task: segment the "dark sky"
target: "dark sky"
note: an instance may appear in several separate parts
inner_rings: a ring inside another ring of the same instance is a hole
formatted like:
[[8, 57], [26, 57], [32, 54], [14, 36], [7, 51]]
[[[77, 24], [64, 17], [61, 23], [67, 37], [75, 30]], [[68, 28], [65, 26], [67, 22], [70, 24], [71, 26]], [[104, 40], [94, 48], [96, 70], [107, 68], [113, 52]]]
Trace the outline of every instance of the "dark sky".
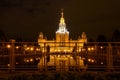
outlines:
[[9, 38], [13, 38], [17, 36], [20, 37], [31, 40], [33, 40], [37, 41], [38, 36], [40, 32], [42, 32], [49, 38], [47, 39], [51, 39], [55, 38], [55, 32], [58, 28], [59, 21], [60, 17], [61, 8], [65, 9], [64, 10], [64, 15], [67, 28], [70, 33], [70, 38], [75, 39], [80, 35], [83, 31], [86, 32], [88, 38], [93, 38], [95, 39], [98, 35], [102, 34], [108, 37], [109, 38], [111, 37], [112, 33], [116, 28], [120, 29], [120, 0], [0, 0], [0, 29], [2, 29]]

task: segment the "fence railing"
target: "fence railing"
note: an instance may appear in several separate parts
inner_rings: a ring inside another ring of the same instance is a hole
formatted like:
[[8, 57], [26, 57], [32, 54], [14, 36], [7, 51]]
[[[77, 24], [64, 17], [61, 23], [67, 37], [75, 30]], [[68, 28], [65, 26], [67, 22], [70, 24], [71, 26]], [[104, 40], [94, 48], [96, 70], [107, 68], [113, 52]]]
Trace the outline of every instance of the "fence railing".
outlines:
[[[59, 43], [52, 42], [46, 43], [48, 42], [41, 43], [45, 45], [37, 45], [40, 43], [34, 42], [16, 42], [13, 40], [9, 41], [11, 42], [1, 42], [0, 45], [0, 70], [6, 71], [19, 70], [38, 70], [42, 69], [43, 71], [50, 70], [66, 70], [79, 71], [83, 70], [88, 71], [120, 71], [120, 42], [93, 42], [83, 43], [74, 42], [70, 43], [70, 42], [63, 43], [67, 45], [59, 45]], [[50, 66], [48, 64], [46, 56], [49, 56], [47, 55], [57, 57], [65, 55], [71, 57], [76, 61], [75, 62], [74, 66], [70, 64], [72, 64], [69, 58], [68, 59], [69, 64], [66, 63], [62, 60], [62, 58], [59, 60], [63, 61], [58, 63], [60, 64], [54, 63], [54, 65]], [[42, 56], [44, 59], [44, 63], [41, 65], [45, 68], [38, 68], [38, 63], [42, 60]], [[84, 68], [83, 68], [77, 64], [81, 64], [78, 58], [76, 60], [76, 56], [83, 60], [84, 66]], [[58, 64], [61, 67], [57, 67]], [[67, 68], [65, 65], [67, 64]], [[51, 45], [48, 45], [49, 44]], [[58, 45], [55, 45], [56, 44]]]

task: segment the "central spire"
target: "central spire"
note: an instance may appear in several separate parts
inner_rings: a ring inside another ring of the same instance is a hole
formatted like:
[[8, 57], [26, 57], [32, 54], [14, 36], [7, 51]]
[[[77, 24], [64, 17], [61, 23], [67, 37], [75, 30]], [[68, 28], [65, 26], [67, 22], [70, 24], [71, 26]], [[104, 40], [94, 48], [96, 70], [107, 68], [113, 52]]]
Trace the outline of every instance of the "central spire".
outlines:
[[59, 29], [57, 30], [57, 34], [58, 32], [63, 33], [69, 33], [66, 28], [66, 25], [64, 17], [63, 9], [61, 9], [61, 16], [59, 25]]
[[60, 21], [60, 25], [65, 25], [64, 15], [63, 10], [62, 8], [61, 10], [61, 16]]
[[63, 9], [61, 9], [61, 18], [65, 17], [64, 16]]

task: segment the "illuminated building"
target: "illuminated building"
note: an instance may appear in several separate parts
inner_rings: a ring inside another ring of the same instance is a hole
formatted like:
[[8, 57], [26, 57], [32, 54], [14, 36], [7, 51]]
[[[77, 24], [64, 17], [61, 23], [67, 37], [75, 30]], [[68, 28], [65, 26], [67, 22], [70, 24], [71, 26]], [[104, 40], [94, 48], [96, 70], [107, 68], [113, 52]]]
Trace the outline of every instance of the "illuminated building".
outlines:
[[76, 58], [75, 60], [74, 57], [70, 54], [65, 55], [64, 53], [72, 53], [70, 52], [74, 51], [75, 45], [77, 48], [75, 52], [80, 52], [82, 49], [85, 42], [86, 44], [87, 40], [85, 32], [82, 33], [81, 37], [77, 37], [79, 38], [76, 40], [69, 39], [69, 33], [66, 28], [66, 25], [63, 12], [62, 10], [61, 15], [60, 21], [59, 25], [59, 29], [56, 32], [56, 36], [55, 40], [47, 40], [46, 37], [45, 39], [43, 34], [44, 33], [40, 32], [38, 40], [38, 44], [40, 45], [41, 49], [41, 51], [46, 53], [47, 54], [47, 52], [46, 47], [49, 46], [50, 48], [50, 53], [56, 53], [54, 52], [58, 53], [62, 53], [60, 54], [52, 55], [50, 54], [49, 57], [50, 58], [48, 62], [46, 59], [48, 56], [46, 55], [45, 57], [42, 57], [38, 65], [39, 69], [40, 68], [44, 67], [44, 65], [51, 66], [56, 66], [56, 70], [58, 70], [62, 67], [61, 66], [63, 67], [63, 65], [66, 70], [70, 69], [67, 67], [70, 66], [75, 66], [76, 62], [78, 66], [84, 66], [83, 61], [83, 59], [79, 56], [75, 56]]
[[62, 11], [59, 25], [59, 28], [56, 32], [56, 39], [54, 40], [47, 40], [46, 37], [45, 39], [43, 34], [44, 33], [40, 32], [38, 40], [38, 43], [42, 49], [41, 49], [44, 53], [45, 48], [44, 50], [44, 46], [48, 46], [49, 44], [50, 48], [50, 52], [62, 52], [60, 51], [65, 52], [70, 52], [74, 49], [72, 48], [76, 45], [79, 46], [77, 50], [80, 51], [83, 46], [83, 44], [87, 42], [87, 40], [85, 32], [82, 33], [81, 37], [78, 37], [78, 40], [75, 40], [69, 39], [69, 33], [66, 28], [66, 25], [65, 20], [63, 14], [63, 13]]

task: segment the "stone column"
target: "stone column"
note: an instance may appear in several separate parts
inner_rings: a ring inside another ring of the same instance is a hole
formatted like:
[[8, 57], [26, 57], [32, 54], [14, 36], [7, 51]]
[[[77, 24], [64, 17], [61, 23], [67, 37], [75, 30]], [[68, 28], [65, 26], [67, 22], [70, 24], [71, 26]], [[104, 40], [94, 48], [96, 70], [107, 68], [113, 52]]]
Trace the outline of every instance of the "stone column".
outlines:
[[9, 60], [10, 66], [9, 65], [9, 69], [10, 73], [12, 71], [14, 71], [15, 67], [15, 58], [14, 51], [15, 53], [15, 48], [14, 43], [15, 45], [15, 40], [11, 39], [10, 42], [11, 46], [10, 49], [10, 53], [9, 58], [10, 56]]
[[112, 47], [110, 43], [108, 43], [108, 47], [107, 56], [107, 67], [108, 71], [113, 71], [113, 60], [112, 51]]

